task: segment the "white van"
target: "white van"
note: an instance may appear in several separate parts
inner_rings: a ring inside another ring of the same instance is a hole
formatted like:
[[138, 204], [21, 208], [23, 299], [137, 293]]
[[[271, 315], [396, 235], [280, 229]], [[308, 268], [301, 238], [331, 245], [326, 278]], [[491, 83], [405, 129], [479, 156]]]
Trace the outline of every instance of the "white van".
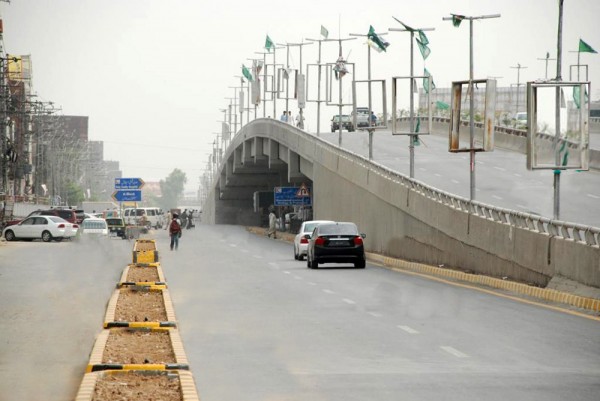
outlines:
[[123, 217], [127, 225], [140, 225], [142, 220], [145, 218], [147, 225], [156, 228], [162, 228], [163, 223], [162, 218], [161, 209], [156, 207], [143, 207], [141, 208], [127, 208], [124, 210]]

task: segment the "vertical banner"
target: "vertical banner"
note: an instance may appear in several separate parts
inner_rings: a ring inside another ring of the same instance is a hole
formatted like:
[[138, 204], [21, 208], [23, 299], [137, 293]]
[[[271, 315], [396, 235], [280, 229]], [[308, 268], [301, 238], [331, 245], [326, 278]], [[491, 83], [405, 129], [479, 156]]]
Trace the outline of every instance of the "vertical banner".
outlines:
[[245, 107], [244, 100], [244, 91], [242, 90], [240, 90], [239, 95], [239, 102], [238, 100], [239, 110], [240, 112], [244, 112], [243, 111]]
[[296, 86], [298, 103], [298, 108], [304, 109], [306, 106], [306, 96], [305, 75], [303, 74], [298, 74], [297, 77], [297, 82]]
[[227, 141], [230, 139], [230, 135], [229, 126], [227, 123], [223, 122], [222, 125], [222, 135], [223, 141]]

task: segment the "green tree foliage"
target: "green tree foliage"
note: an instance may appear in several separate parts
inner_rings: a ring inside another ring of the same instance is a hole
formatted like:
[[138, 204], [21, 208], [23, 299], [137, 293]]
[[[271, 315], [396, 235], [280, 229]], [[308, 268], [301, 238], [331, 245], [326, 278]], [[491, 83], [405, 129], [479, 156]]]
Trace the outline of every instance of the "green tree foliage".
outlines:
[[179, 169], [175, 168], [169, 175], [169, 176], [159, 182], [162, 194], [161, 205], [162, 209], [166, 210], [177, 207], [178, 204], [183, 195], [184, 187], [187, 182], [187, 178], [185, 173]]
[[66, 201], [68, 205], [76, 205], [81, 203], [84, 199], [84, 192], [82, 188], [77, 184], [69, 180], [66, 185], [65, 191], [66, 193], [66, 197], [65, 201]]

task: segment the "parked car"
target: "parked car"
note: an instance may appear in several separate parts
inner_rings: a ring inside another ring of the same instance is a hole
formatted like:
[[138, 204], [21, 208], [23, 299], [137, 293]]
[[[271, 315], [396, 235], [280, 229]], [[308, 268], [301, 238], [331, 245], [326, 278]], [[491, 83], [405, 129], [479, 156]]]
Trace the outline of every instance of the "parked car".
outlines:
[[7, 241], [11, 241], [21, 239], [29, 240], [40, 239], [45, 242], [49, 242], [53, 240], [59, 242], [66, 238], [71, 238], [77, 235], [79, 226], [56, 216], [38, 215], [26, 218], [17, 224], [7, 227], [3, 230], [2, 235]]
[[346, 115], [341, 115], [341, 119], [339, 115], [334, 115], [331, 121], [331, 132], [335, 132], [339, 130], [340, 125], [340, 121], [341, 121], [342, 129], [344, 129], [348, 131], [348, 132], [352, 132], [356, 129], [354, 129], [354, 125], [350, 116]]
[[[60, 217], [73, 224], [78, 224], [77, 220], [77, 216], [74, 210], [70, 209], [61, 209], [55, 208], [57, 209], [37, 210], [32, 212], [26, 217], [39, 216], [41, 215], [46, 216], [55, 216]], [[14, 219], [6, 223], [6, 226], [16, 225], [25, 219]]]
[[367, 235], [359, 233], [356, 224], [349, 222], [338, 222], [334, 223], [328, 223], [318, 224], [311, 235], [304, 235], [309, 241], [307, 252], [307, 267], [316, 269], [320, 263], [353, 263], [356, 268], [365, 268], [366, 264], [366, 259], [363, 242]]
[[121, 218], [106, 218], [106, 222], [108, 227], [110, 237], [121, 237], [122, 239], [126, 239], [126, 226], [124, 220]]
[[84, 220], [81, 226], [81, 236], [108, 237], [109, 233], [108, 226], [106, 220], [99, 218], [89, 218]]
[[325, 223], [334, 223], [333, 221], [323, 220], [314, 220], [312, 221], [304, 221], [301, 225], [297, 234], [294, 239], [294, 259], [299, 260], [303, 260], [307, 253], [307, 250], [310, 237], [314, 229], [318, 224]]

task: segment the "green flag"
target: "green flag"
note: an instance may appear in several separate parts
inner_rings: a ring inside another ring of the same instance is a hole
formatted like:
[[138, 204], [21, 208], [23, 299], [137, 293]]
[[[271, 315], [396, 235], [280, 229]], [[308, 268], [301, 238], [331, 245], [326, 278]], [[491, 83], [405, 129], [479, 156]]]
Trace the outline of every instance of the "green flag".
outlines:
[[242, 65], [242, 73], [245, 78], [250, 82], [251, 82], [254, 80], [252, 75], [251, 73], [245, 65]]
[[267, 51], [270, 52], [273, 47], [274, 50], [274, 44], [268, 35], [266, 37], [265, 46], [264, 46]]
[[422, 43], [419, 39], [415, 39], [424, 60], [429, 56], [431, 52], [427, 45]]
[[418, 31], [420, 40], [422, 44], [427, 45], [429, 44], [429, 41], [426, 35], [425, 34], [422, 30], [420, 30]]
[[454, 27], [459, 27], [462, 21], [463, 19], [464, 21], [465, 16], [461, 15], [451, 14], [452, 16], [452, 22]]
[[386, 49], [389, 45], [389, 43], [381, 39], [375, 32], [374, 28], [371, 25], [367, 36], [368, 40], [368, 44], [377, 51], [379, 52], [384, 51], [386, 51]]
[[579, 47], [578, 51], [580, 52], [597, 53], [592, 47], [582, 40], [580, 39], [579, 43]]
[[[573, 100], [578, 110], [581, 106], [580, 101], [580, 86], [574, 86], [573, 89]], [[584, 102], [588, 102], [588, 97], [587, 90], [585, 90], [584, 93]]]
[[321, 36], [323, 36], [326, 40], [328, 37], [328, 31], [322, 24], [321, 27]]
[[416, 133], [419, 133], [420, 131], [420, 127], [421, 121], [420, 117], [417, 117], [417, 122], [415, 130]]
[[424, 71], [423, 86], [426, 93], [429, 93], [430, 89], [434, 91], [436, 87], [432, 77], [431, 76], [430, 72], [425, 68], [424, 67]]
[[448, 104], [442, 101], [436, 101], [436, 108], [440, 110], [447, 110], [451, 107]]

